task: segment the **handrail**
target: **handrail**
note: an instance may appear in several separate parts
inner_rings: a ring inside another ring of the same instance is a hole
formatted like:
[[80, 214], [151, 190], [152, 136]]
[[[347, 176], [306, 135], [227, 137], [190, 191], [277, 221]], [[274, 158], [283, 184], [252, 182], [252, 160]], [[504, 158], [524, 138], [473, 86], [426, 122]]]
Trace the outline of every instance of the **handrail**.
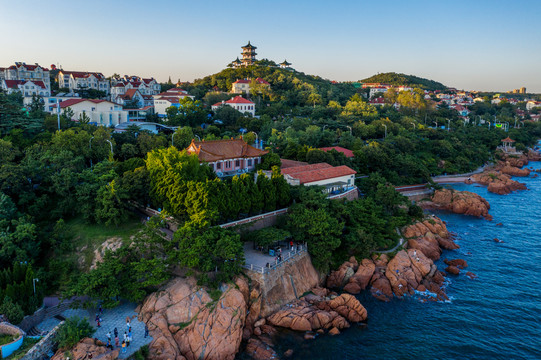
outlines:
[[263, 267], [258, 265], [252, 264], [247, 264], [243, 265], [243, 268], [252, 271], [263, 274], [266, 274], [277, 269], [294, 258], [308, 251], [306, 245], [302, 245], [300, 249], [291, 251], [286, 254], [283, 259], [279, 263], [277, 260], [268, 267]]

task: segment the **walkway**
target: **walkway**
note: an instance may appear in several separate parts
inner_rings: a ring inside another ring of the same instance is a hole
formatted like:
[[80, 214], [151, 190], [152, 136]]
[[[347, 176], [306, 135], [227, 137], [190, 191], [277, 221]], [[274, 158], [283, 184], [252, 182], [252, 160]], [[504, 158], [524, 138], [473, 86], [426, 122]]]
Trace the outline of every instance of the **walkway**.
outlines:
[[[106, 343], [107, 339], [106, 334], [110, 331], [112, 335], [113, 344], [114, 346], [114, 327], [118, 329], [120, 344], [122, 343], [124, 332], [127, 331], [126, 318], [130, 316], [132, 331], [132, 341], [127, 349], [126, 353], [120, 352], [119, 357], [123, 359], [128, 357], [134, 353], [142, 346], [148, 344], [152, 341], [151, 337], [144, 338], [144, 323], [137, 320], [137, 315], [135, 311], [136, 304], [130, 303], [123, 303], [112, 309], [103, 309], [101, 328], [97, 328], [95, 320], [97, 309], [91, 312], [85, 309], [67, 309], [59, 315], [65, 319], [76, 316], [82, 318], [87, 318], [96, 331], [92, 336]], [[51, 331], [54, 327], [60, 323], [60, 318], [52, 317], [45, 320], [36, 326], [40, 331]]]
[[[248, 265], [256, 265], [259, 267], [265, 267], [267, 263], [273, 264], [276, 263], [276, 256], [270, 256], [267, 251], [265, 254], [260, 251], [253, 248], [253, 242], [244, 242], [245, 263]], [[284, 245], [282, 248], [282, 258], [290, 258], [296, 251], [292, 252], [290, 248]]]
[[391, 253], [395, 251], [400, 247], [404, 245], [405, 241], [400, 232], [398, 228], [396, 230], [397, 233], [400, 237], [398, 243], [392, 249], [381, 251], [373, 251], [376, 253], [383, 254], [387, 253]]

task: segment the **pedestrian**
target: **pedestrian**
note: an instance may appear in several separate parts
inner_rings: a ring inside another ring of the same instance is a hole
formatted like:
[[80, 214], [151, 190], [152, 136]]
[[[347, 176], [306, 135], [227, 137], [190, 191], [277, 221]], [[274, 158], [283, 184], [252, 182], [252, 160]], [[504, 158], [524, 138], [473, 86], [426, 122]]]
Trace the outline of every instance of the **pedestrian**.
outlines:
[[108, 349], [111, 348], [111, 342], [109, 338], [107, 341], [106, 349], [107, 347]]
[[293, 241], [290, 241], [290, 246], [292, 252], [294, 250], [294, 246]]
[[147, 325], [145, 323], [145, 328], [144, 337], [146, 338], [149, 334], [149, 330]]
[[126, 338], [126, 345], [129, 346], [130, 344], [130, 339], [131, 341], [129, 334]]
[[100, 320], [102, 320], [98, 318], [97, 323], [97, 327], [100, 328], [101, 326]]
[[97, 323], [99, 320], [99, 315], [100, 314], [96, 313], [95, 320]]
[[132, 335], [131, 328], [128, 332], [128, 346], [129, 344], [132, 340]]
[[110, 331], [106, 334], [108, 341], [111, 341], [111, 332]]
[[114, 331], [115, 338], [116, 337], [118, 337], [118, 330], [115, 326]]
[[102, 314], [103, 312], [102, 306], [100, 303], [99, 308], [99, 313]]
[[119, 338], [117, 334], [115, 337], [115, 346], [118, 347], [119, 347]]
[[126, 320], [127, 329], [128, 331], [131, 327], [130, 319], [128, 316]]
[[127, 342], [127, 333], [126, 332], [124, 333], [123, 342]]
[[125, 353], [126, 353], [126, 344], [123, 340], [122, 345], [122, 352]]

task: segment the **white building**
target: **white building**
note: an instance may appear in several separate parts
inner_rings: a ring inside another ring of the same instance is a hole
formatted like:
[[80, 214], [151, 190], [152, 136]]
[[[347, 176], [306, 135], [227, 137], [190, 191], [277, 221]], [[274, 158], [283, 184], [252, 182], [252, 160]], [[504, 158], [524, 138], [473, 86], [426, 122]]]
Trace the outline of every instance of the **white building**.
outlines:
[[82, 117], [86, 115], [90, 120], [90, 122], [100, 126], [115, 126], [121, 123], [128, 121], [128, 112], [122, 109], [122, 106], [106, 100], [86, 99], [72, 99], [61, 102], [60, 106], [63, 111], [70, 107], [74, 114], [72, 120], [77, 121]]
[[161, 93], [152, 96], [153, 100], [154, 109], [155, 113], [162, 117], [167, 115], [165, 110], [169, 107], [173, 106], [180, 107], [180, 99], [189, 98], [193, 100], [194, 96], [188, 94], [187, 91], [180, 88], [173, 88]]
[[69, 88], [69, 90], [73, 92], [79, 89], [90, 89], [102, 91], [108, 95], [110, 92], [110, 82], [105, 77], [102, 73], [92, 72], [69, 71], [59, 70], [57, 77], [58, 83], [60, 88]]
[[20, 92], [23, 97], [31, 97], [35, 95], [43, 97], [46, 96], [50, 96], [50, 90], [43, 81], [17, 80], [9, 80], [5, 79], [0, 81], [0, 88], [7, 92], [9, 94], [15, 92]]
[[327, 193], [344, 190], [355, 186], [355, 177], [356, 171], [345, 165], [334, 167], [326, 163], [318, 163], [316, 164], [304, 165], [286, 168], [282, 168], [281, 172], [285, 179], [290, 185], [321, 186], [325, 187]]
[[[241, 93], [250, 94], [250, 85], [252, 81], [253, 80], [247, 79], [239, 79], [232, 84], [232, 93], [243, 94]], [[270, 89], [270, 83], [259, 77], [255, 79], [256, 83], [261, 85], [269, 89]]]
[[215, 104], [211, 107], [213, 111], [218, 109], [223, 106], [227, 105], [242, 113], [249, 113], [252, 117], [255, 116], [255, 103], [246, 99], [245, 99], [240, 96], [237, 96], [227, 101], [223, 101]]
[[154, 95], [158, 94], [161, 90], [161, 85], [153, 78], [144, 78], [137, 76], [128, 76], [126, 75], [122, 78], [111, 78], [111, 93], [113, 101], [116, 96], [124, 94], [126, 90], [131, 89], [137, 89], [143, 95]]
[[80, 99], [79, 95], [75, 93], [61, 93], [54, 96], [43, 97], [44, 104], [44, 111], [49, 113], [52, 114], [57, 114], [57, 104], [58, 102], [62, 103], [63, 101], [75, 99]]
[[40, 64], [28, 65], [23, 62], [16, 62], [15, 64], [3, 70], [3, 74], [0, 79], [10, 80], [27, 81], [38, 82], [42, 82], [46, 89], [50, 92], [50, 83], [49, 70], [39, 65]]
[[528, 101], [526, 104], [526, 109], [529, 111], [536, 107], [541, 107], [541, 102], [539, 101]]

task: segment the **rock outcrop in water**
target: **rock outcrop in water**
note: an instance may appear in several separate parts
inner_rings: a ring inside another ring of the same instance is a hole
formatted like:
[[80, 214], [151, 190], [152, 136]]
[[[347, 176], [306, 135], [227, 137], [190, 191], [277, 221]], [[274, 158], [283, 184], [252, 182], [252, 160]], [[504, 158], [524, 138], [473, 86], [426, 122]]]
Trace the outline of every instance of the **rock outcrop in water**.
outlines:
[[454, 213], [474, 216], [479, 217], [483, 217], [488, 220], [492, 220], [492, 216], [488, 212], [490, 208], [490, 204], [482, 197], [474, 193], [466, 191], [458, 191], [451, 189], [442, 189], [440, 190], [436, 190], [432, 196], [429, 202], [420, 203], [420, 207], [441, 210], [447, 210]]
[[507, 194], [517, 190], [526, 190], [527, 188], [525, 184], [512, 180], [510, 176], [499, 172], [493, 171], [488, 171], [472, 176], [474, 182], [487, 186], [488, 186], [488, 191], [494, 193], [501, 195]]
[[459, 248], [457, 244], [453, 242], [444, 222], [437, 217], [434, 216], [427, 219], [422, 222], [418, 222], [403, 229], [402, 232], [404, 238], [408, 240], [408, 248], [419, 250], [426, 256], [432, 260], [435, 261], [439, 259], [442, 251], [442, 249], [451, 250]]

